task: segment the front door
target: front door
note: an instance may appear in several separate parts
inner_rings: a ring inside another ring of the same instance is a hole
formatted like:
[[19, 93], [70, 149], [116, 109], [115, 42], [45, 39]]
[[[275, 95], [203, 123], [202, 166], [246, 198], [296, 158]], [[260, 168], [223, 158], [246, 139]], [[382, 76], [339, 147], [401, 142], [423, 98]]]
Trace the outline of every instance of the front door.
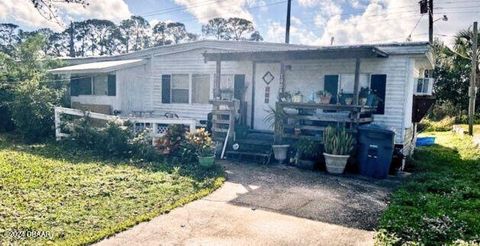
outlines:
[[256, 63], [255, 80], [255, 85], [253, 89], [255, 96], [254, 94], [253, 111], [254, 109], [253, 118], [253, 128], [257, 130], [264, 130], [273, 131], [273, 128], [264, 120], [270, 108], [274, 108], [277, 101], [280, 85], [280, 63]]

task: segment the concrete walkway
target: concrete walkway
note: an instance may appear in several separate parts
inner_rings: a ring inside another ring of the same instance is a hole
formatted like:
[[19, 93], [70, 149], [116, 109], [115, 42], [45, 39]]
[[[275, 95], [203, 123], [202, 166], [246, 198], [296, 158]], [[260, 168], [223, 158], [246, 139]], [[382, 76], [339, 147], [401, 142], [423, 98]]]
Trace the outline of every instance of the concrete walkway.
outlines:
[[228, 181], [218, 190], [206, 197], [141, 224], [98, 243], [98, 245], [373, 245], [373, 229], [381, 212], [386, 206], [386, 197], [393, 187], [398, 184], [398, 180], [390, 179], [382, 181], [365, 179], [357, 176], [334, 176], [318, 172], [304, 171], [292, 167], [276, 166], [263, 166], [222, 162], [228, 174]]

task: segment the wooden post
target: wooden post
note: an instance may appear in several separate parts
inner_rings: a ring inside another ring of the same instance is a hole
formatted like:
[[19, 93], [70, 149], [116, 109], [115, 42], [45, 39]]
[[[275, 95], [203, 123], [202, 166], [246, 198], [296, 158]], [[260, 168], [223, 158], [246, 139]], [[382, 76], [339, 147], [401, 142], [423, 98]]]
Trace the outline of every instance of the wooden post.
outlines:
[[475, 110], [476, 90], [476, 77], [477, 63], [478, 55], [477, 57], [478, 31], [478, 23], [474, 21], [473, 26], [473, 31], [472, 56], [471, 77], [469, 91], [469, 106], [468, 110], [469, 118], [469, 135], [473, 136], [473, 127]]
[[285, 70], [285, 65], [283, 61], [281, 61], [280, 64], [280, 88], [279, 92], [283, 94], [285, 92], [286, 88]]
[[214, 83], [214, 99], [218, 99], [220, 96], [220, 90], [221, 72], [221, 62], [220, 58], [216, 60], [216, 71]]
[[60, 126], [61, 124], [61, 115], [58, 108], [56, 106], [54, 109], [54, 117], [55, 131], [56, 139], [57, 141], [61, 140], [61, 130]]
[[356, 58], [355, 65], [355, 75], [354, 80], [353, 105], [359, 106], [359, 93], [360, 67], [360, 58]]
[[256, 63], [254, 60], [252, 63], [252, 98], [251, 103], [252, 101], [251, 110], [251, 121], [250, 126], [252, 130], [254, 127], [254, 121], [255, 103], [255, 86], [256, 68]]
[[433, 27], [434, 19], [433, 21], [434, 16], [433, 9], [433, 0], [429, 0], [428, 2], [429, 6], [428, 8], [429, 16], [429, 42], [432, 46], [433, 44]]

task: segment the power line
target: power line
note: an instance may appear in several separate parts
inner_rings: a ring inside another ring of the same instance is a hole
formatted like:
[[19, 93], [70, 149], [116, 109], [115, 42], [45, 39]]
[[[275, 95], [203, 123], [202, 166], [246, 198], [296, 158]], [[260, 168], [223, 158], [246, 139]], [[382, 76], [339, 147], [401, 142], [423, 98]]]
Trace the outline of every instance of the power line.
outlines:
[[410, 40], [414, 31], [415, 30], [422, 19], [424, 15], [423, 13], [420, 18], [419, 18], [417, 22], [410, 33], [407, 38], [407, 40]]

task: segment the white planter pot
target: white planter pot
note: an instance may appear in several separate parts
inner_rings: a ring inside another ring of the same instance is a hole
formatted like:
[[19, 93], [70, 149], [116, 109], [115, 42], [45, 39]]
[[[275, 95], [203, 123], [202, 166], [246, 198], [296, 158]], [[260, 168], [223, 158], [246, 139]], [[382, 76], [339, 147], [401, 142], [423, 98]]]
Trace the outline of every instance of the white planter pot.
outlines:
[[292, 97], [292, 102], [295, 103], [299, 103], [303, 102], [303, 95], [295, 95], [293, 96]]
[[279, 163], [283, 163], [287, 158], [287, 153], [289, 146], [290, 145], [272, 145], [272, 148], [274, 153], [274, 157]]
[[347, 161], [350, 156], [348, 155], [335, 155], [324, 153], [323, 154], [325, 158], [326, 168], [329, 173], [336, 174], [341, 174], [344, 172], [347, 162]]

